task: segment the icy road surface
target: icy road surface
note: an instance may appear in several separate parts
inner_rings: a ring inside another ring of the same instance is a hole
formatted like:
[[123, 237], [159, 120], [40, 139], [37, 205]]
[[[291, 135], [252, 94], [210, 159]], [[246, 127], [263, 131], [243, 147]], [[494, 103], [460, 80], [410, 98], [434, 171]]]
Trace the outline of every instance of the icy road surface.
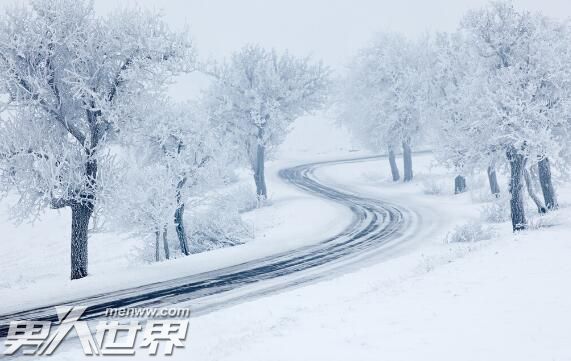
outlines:
[[[315, 280], [333, 276], [364, 264], [397, 254], [405, 248], [418, 226], [418, 215], [412, 211], [391, 203], [355, 195], [323, 184], [313, 175], [318, 168], [345, 163], [369, 161], [376, 157], [350, 159], [306, 164], [281, 170], [279, 177], [303, 190], [346, 206], [352, 211], [353, 219], [349, 227], [339, 234], [316, 244], [229, 267], [171, 280], [75, 300], [65, 304], [89, 306], [83, 319], [94, 319], [102, 316], [107, 308], [132, 307], [162, 307], [174, 304], [188, 304], [195, 315], [207, 312], [239, 302], [300, 285]], [[0, 316], [0, 336], [6, 336], [9, 321], [29, 319], [57, 321], [53, 304]]]

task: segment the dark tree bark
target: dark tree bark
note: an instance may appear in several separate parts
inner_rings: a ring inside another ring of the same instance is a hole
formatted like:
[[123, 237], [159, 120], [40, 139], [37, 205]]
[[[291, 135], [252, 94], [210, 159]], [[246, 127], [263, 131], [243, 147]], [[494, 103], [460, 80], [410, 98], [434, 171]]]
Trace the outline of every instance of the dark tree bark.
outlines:
[[412, 155], [411, 148], [409, 142], [404, 141], [402, 145], [403, 145], [403, 154], [404, 172], [404, 176], [403, 181], [406, 182], [412, 181], [413, 177], [412, 162]]
[[549, 209], [557, 209], [558, 205], [554, 188], [552, 183], [551, 174], [550, 163], [548, 158], [545, 158], [538, 162], [538, 170], [540, 183], [545, 202], [546, 207]]
[[398, 168], [395, 157], [395, 153], [394, 152], [393, 147], [389, 147], [388, 152], [388, 158], [390, 166], [393, 181], [397, 182], [400, 178], [400, 176]]
[[455, 194], [457, 194], [462, 193], [466, 191], [466, 178], [463, 176], [459, 175], [455, 177]]
[[104, 130], [97, 121], [98, 113], [91, 111], [87, 111], [87, 115], [90, 126], [90, 139], [91, 147], [84, 148], [89, 158], [85, 165], [85, 174], [87, 191], [83, 194], [77, 194], [78, 200], [70, 202], [72, 213], [71, 258], [71, 280], [78, 279], [88, 276], [88, 228], [90, 219], [94, 209], [96, 184], [98, 168], [97, 160], [95, 158], [95, 152]]
[[71, 246], [71, 280], [78, 279], [88, 276], [88, 230], [89, 222], [92, 212], [92, 206], [88, 204], [79, 203], [71, 205], [72, 215]]
[[[64, 111], [61, 93], [55, 80], [56, 71], [52, 61], [53, 52], [49, 51], [45, 61], [46, 79], [53, 96], [59, 106], [57, 110], [47, 109], [49, 113], [55, 117], [55, 122], [61, 125], [78, 143], [88, 157], [84, 170], [85, 182], [80, 188], [85, 186], [85, 190], [77, 191], [67, 195], [67, 199], [62, 199], [62, 205], [70, 207], [72, 212], [71, 247], [71, 280], [82, 278], [88, 276], [88, 230], [89, 222], [93, 212], [96, 199], [98, 163], [95, 156], [99, 143], [110, 128], [109, 123], [102, 118], [102, 112], [93, 97], [91, 100], [83, 99], [81, 104], [85, 109], [87, 120], [87, 127], [79, 127], [67, 121], [66, 116], [73, 114]], [[132, 60], [128, 58], [118, 72], [111, 84], [111, 88], [105, 99], [108, 104], [112, 104], [124, 72], [130, 67]], [[46, 104], [51, 104], [51, 100], [47, 101], [41, 97], [45, 94], [33, 94], [30, 84], [22, 77], [19, 84], [37, 99], [39, 104], [46, 109]], [[53, 44], [47, 44], [48, 50], [53, 50]], [[84, 133], [83, 128], [87, 128]]]
[[500, 189], [495, 168], [491, 166], [490, 165], [487, 169], [487, 173], [489, 182], [490, 190], [493, 196], [499, 197], [500, 193]]
[[262, 142], [263, 136], [263, 129], [260, 126], [257, 140], [256, 153], [254, 168], [254, 177], [258, 199], [263, 200], [267, 199], [267, 190], [265, 180], [265, 170], [264, 166], [265, 158], [265, 147]]
[[158, 262], [160, 261], [160, 231], [156, 231], [155, 234], [155, 261]]
[[180, 247], [181, 251], [184, 255], [189, 255], [190, 253], [188, 242], [184, 225], [183, 220], [185, 205], [181, 204], [177, 209], [175, 213], [175, 226]]
[[510, 164], [511, 173], [510, 178], [510, 189], [511, 197], [510, 202], [512, 226], [514, 232], [526, 229], [527, 227], [527, 222], [525, 214], [523, 199], [523, 179], [526, 160], [524, 156], [518, 153], [515, 148], [510, 148], [507, 152], [507, 157]]
[[166, 260], [170, 259], [170, 252], [167, 235], [167, 229], [166, 225], [163, 229], [163, 244], [165, 255]]
[[185, 255], [189, 255], [190, 253], [188, 242], [184, 225], [184, 215], [185, 205], [182, 201], [181, 191], [183, 187], [187, 180], [185, 176], [177, 185], [177, 192], [176, 196], [178, 207], [175, 212], [174, 219], [175, 227], [177, 234], [181, 251]]
[[543, 214], [547, 213], [547, 210], [539, 198], [535, 193], [532, 180], [529, 172], [526, 168], [524, 171], [524, 176], [527, 188], [528, 193], [530, 197], [534, 202], [536, 205], [538, 209], [538, 213]]

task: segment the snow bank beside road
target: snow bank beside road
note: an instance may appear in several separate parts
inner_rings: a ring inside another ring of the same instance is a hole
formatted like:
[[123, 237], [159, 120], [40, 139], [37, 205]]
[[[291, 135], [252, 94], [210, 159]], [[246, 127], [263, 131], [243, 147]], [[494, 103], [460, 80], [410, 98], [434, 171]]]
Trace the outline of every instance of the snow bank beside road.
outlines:
[[62, 303], [67, 300], [113, 291], [185, 276], [233, 265], [318, 242], [325, 238], [339, 233], [351, 222], [352, 214], [348, 209], [329, 201], [304, 193], [278, 179], [277, 170], [299, 162], [271, 162], [267, 170], [271, 205], [245, 213], [242, 218], [253, 228], [254, 239], [246, 244], [210, 251], [160, 263], [145, 264], [132, 256], [133, 249], [140, 245], [139, 240], [112, 233], [96, 233], [90, 239], [90, 276], [81, 280], [69, 281], [69, 215], [67, 210], [46, 212], [46, 216], [32, 226], [18, 227], [9, 222], [5, 212], [0, 228], [5, 236], [0, 244], [2, 254], [8, 255], [0, 265], [0, 272], [6, 276], [0, 281], [0, 298], [5, 300], [0, 307], [0, 313], [6, 313], [42, 305]]
[[[180, 359], [190, 357], [196, 360], [407, 360], [571, 360], [571, 314], [568, 310], [571, 294], [567, 286], [571, 272], [570, 209], [564, 207], [555, 218], [553, 226], [512, 236], [508, 223], [500, 225], [498, 239], [476, 244], [444, 245], [442, 235], [453, 225], [478, 216], [478, 205], [473, 204], [469, 194], [452, 197], [424, 196], [420, 184], [396, 185], [382, 182], [385, 164], [375, 161], [361, 164], [349, 164], [320, 169], [319, 176], [344, 184], [350, 177], [355, 182], [349, 187], [356, 192], [373, 192], [385, 196], [390, 193], [403, 204], [420, 208], [432, 206], [432, 213], [421, 212], [428, 222], [437, 225], [427, 236], [423, 245], [415, 252], [338, 278], [194, 319], [192, 323], [194, 329], [188, 349], [179, 354]], [[415, 157], [417, 169], [426, 172], [431, 157]], [[559, 192], [561, 200], [571, 199], [566, 189]]]
[[[242, 304], [192, 319], [189, 339], [185, 350], [176, 350], [172, 360], [272, 360], [276, 361], [313, 360], [444, 360], [570, 360], [571, 314], [568, 310], [571, 294], [566, 286], [571, 272], [570, 253], [571, 209], [563, 208], [547, 228], [511, 235], [509, 224], [501, 225], [497, 239], [480, 243], [447, 245], [442, 242], [447, 227], [477, 216], [478, 205], [474, 205], [469, 194], [445, 197], [425, 195], [419, 182], [404, 185], [383, 183], [383, 161], [372, 161], [367, 163], [341, 165], [319, 169], [320, 176], [341, 184], [351, 177], [355, 184], [342, 184], [354, 192], [377, 192], [378, 196], [392, 193], [405, 205], [417, 209], [428, 223], [435, 223], [417, 250], [337, 278]], [[56, 354], [56, 360], [75, 360], [81, 351], [76, 349]], [[418, 171], [429, 164], [431, 157], [416, 157]], [[562, 201], [571, 199], [568, 189], [559, 192]]]
[[[282, 168], [314, 161], [318, 158], [334, 159], [338, 153], [348, 157], [348, 150], [352, 148], [347, 132], [336, 127], [331, 119], [315, 116], [300, 118], [282, 146], [276, 160], [268, 163], [266, 175], [270, 200], [270, 205], [243, 214], [243, 218], [252, 228], [254, 239], [248, 243], [229, 248], [219, 249], [166, 262], [145, 264], [135, 250], [143, 245], [142, 240], [115, 233], [93, 233], [89, 240], [89, 276], [84, 280], [69, 281], [70, 214], [68, 209], [46, 211], [34, 224], [15, 225], [10, 221], [7, 202], [0, 202], [0, 231], [1, 235], [0, 253], [4, 255], [0, 270], [3, 276], [0, 280], [0, 297], [5, 301], [0, 306], [0, 314], [42, 305], [60, 303], [66, 300], [167, 280], [236, 264], [314, 243], [339, 233], [351, 222], [352, 214], [348, 209], [332, 202], [308, 194], [280, 180], [277, 173]], [[242, 181], [253, 188], [253, 179], [248, 174]]]
[[[566, 287], [571, 271], [571, 264], [568, 260], [571, 249], [571, 209], [563, 207], [548, 227], [512, 236], [509, 224], [500, 224], [497, 239], [476, 243], [447, 245], [442, 241], [452, 227], [479, 218], [480, 204], [475, 204], [470, 193], [454, 196], [425, 194], [422, 182], [428, 176], [444, 174], [444, 170], [432, 169], [430, 155], [414, 157], [416, 180], [410, 184], [392, 184], [388, 179], [386, 160], [322, 167], [316, 173], [320, 180], [358, 194], [382, 198], [414, 210], [419, 214], [423, 227], [409, 252], [373, 265], [363, 265], [360, 270], [335, 278], [244, 303], [191, 319], [190, 334], [184, 350], [177, 349], [170, 360], [289, 360], [476, 360], [570, 360], [571, 315], [568, 311], [571, 295]], [[256, 234], [261, 243], [268, 243], [287, 229], [281, 218], [308, 224], [297, 212], [288, 214], [287, 204], [301, 200], [294, 198], [282, 203], [275, 188], [270, 188], [276, 212], [265, 221], [258, 217]], [[55, 360], [78, 360], [83, 353], [73, 339], [68, 347], [51, 356]], [[571, 202], [571, 187], [558, 191], [562, 205]], [[306, 205], [307, 215], [325, 211], [317, 203], [313, 210]], [[284, 245], [297, 238], [290, 234], [280, 238]], [[452, 192], [452, 178], [448, 174], [447, 179]], [[137, 358], [143, 358], [144, 352], [137, 352]], [[308, 227], [304, 232], [318, 230]], [[353, 153], [344, 152], [344, 158]]]
[[571, 295], [566, 286], [571, 270], [568, 255], [571, 251], [571, 244], [565, 236], [571, 229], [562, 227], [514, 237], [507, 236], [479, 251], [427, 273], [400, 280], [393, 274], [393, 282], [386, 281], [387, 272], [398, 271], [394, 265], [378, 265], [338, 279], [267, 299], [263, 299], [193, 320], [194, 329], [186, 355], [196, 360], [400, 360], [569, 360], [571, 353], [569, 338], [571, 331], [571, 315], [568, 311]]

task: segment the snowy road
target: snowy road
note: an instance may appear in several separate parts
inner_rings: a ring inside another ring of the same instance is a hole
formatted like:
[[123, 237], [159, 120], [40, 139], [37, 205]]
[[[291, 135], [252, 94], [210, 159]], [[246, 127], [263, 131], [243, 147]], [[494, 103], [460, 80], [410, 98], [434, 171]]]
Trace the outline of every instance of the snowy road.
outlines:
[[[353, 219], [349, 227], [339, 234], [316, 244], [229, 267], [172, 280], [71, 301], [65, 304], [89, 306], [83, 319], [94, 319], [102, 316], [106, 308], [131, 307], [160, 307], [176, 304], [186, 304], [191, 307], [194, 314], [204, 313], [239, 302], [300, 285], [314, 280], [333, 276], [337, 273], [393, 255], [404, 247], [417, 226], [415, 213], [405, 208], [375, 199], [361, 197], [344, 190], [336, 189], [320, 182], [314, 175], [315, 169], [341, 163], [360, 162], [376, 159], [374, 157], [361, 158], [313, 163], [281, 170], [279, 174], [282, 179], [305, 191], [349, 207], [353, 214]], [[0, 316], [0, 336], [6, 336], [9, 321], [29, 319], [57, 321], [53, 304]]]

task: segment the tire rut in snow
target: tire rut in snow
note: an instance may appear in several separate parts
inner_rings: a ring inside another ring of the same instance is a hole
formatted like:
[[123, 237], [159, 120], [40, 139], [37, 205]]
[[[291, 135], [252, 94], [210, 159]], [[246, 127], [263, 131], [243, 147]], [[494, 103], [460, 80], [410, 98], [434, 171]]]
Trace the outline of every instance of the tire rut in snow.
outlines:
[[[410, 212], [395, 205], [378, 200], [353, 195], [322, 184], [315, 178], [314, 173], [317, 168], [337, 164], [372, 160], [379, 157], [365, 157], [345, 160], [311, 163], [281, 170], [279, 174], [282, 179], [309, 193], [341, 204], [349, 208], [353, 214], [353, 219], [350, 225], [339, 234], [312, 245], [232, 266], [216, 270], [163, 282], [83, 298], [64, 303], [66, 305], [84, 305], [88, 307], [82, 319], [92, 319], [102, 317], [107, 308], [136, 307], [158, 307], [196, 300], [220, 294], [264, 281], [273, 280], [272, 285], [264, 289], [259, 289], [237, 298], [239, 300], [251, 299], [331, 275], [331, 270], [342, 270], [344, 266], [357, 262], [363, 257], [380, 252], [399, 243], [406, 241], [402, 236], [409, 224]], [[4, 315], [0, 315], [0, 337], [6, 337], [9, 322], [15, 320], [34, 320], [57, 321], [54, 305], [41, 307]], [[201, 306], [201, 314], [237, 302], [223, 301]], [[293, 280], [284, 276], [301, 276]]]

